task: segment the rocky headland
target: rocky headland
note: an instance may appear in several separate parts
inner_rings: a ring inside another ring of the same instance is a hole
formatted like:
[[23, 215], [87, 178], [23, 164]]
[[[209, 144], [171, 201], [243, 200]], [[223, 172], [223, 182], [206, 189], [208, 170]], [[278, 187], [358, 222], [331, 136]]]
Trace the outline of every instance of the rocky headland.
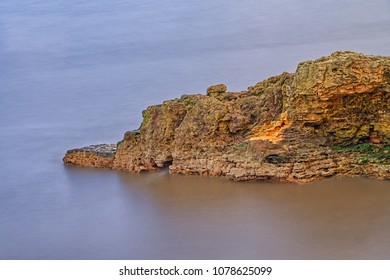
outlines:
[[332, 176], [364, 176], [390, 180], [390, 57], [365, 55], [352, 52], [336, 52], [329, 56], [299, 64], [295, 73], [284, 73], [260, 82], [242, 92], [227, 92], [226, 86], [222, 84], [209, 87], [206, 94], [184, 95], [177, 99], [166, 101], [162, 104], [148, 107], [143, 113], [143, 122], [138, 130], [126, 132], [122, 141], [115, 145], [102, 144], [67, 151], [63, 162], [90, 167], [103, 167], [134, 172], [158, 170], [169, 166], [169, 173], [221, 176], [235, 180], [266, 180], [296, 182], [308, 182]]

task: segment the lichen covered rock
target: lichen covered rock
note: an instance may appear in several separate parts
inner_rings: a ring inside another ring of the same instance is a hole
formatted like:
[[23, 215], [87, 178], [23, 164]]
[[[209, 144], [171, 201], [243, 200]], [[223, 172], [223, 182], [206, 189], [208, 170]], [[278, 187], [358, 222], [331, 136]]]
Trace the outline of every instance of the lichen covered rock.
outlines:
[[[368, 56], [351, 52], [337, 52], [329, 56], [299, 64], [295, 73], [284, 73], [261, 82], [241, 92], [226, 92], [226, 86], [222, 84], [209, 87], [206, 95], [185, 95], [178, 99], [167, 101], [160, 105], [148, 107], [143, 113], [143, 121], [139, 130], [126, 132], [123, 140], [118, 143], [116, 152], [105, 167], [129, 171], [152, 171], [168, 166], [171, 173], [223, 176], [235, 180], [267, 180], [301, 182], [307, 182], [331, 176], [355, 176], [362, 175], [383, 179], [390, 179], [390, 158], [389, 154], [390, 134], [390, 57]], [[95, 158], [83, 156], [83, 160], [75, 160], [74, 152], [68, 150], [64, 162], [88, 166], [100, 166]]]
[[207, 88], [207, 95], [211, 96], [215, 94], [225, 93], [227, 89], [226, 85], [224, 84], [216, 84], [218, 85], [214, 85]]

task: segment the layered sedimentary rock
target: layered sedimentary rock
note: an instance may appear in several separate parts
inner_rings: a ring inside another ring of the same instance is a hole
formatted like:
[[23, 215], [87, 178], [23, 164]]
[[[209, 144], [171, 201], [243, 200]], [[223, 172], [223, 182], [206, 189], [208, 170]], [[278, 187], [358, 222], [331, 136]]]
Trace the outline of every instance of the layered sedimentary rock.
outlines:
[[362, 175], [390, 180], [390, 57], [368, 56], [352, 52], [337, 52], [329, 56], [299, 64], [295, 73], [285, 73], [258, 83], [241, 92], [227, 92], [224, 84], [209, 87], [206, 94], [184, 95], [180, 98], [149, 107], [143, 113], [143, 121], [139, 130], [126, 132], [124, 138], [110, 154], [91, 153], [85, 148], [67, 151], [64, 162], [87, 166], [107, 167], [129, 171], [152, 171], [168, 166], [171, 173], [223, 176], [235, 180], [265, 180], [307, 182], [335, 175], [348, 176]]
[[65, 153], [64, 162], [66, 163], [90, 167], [111, 168], [113, 164], [115, 157], [116, 149], [116, 145], [112, 144], [102, 144], [98, 145], [93, 145], [81, 148], [69, 150]]

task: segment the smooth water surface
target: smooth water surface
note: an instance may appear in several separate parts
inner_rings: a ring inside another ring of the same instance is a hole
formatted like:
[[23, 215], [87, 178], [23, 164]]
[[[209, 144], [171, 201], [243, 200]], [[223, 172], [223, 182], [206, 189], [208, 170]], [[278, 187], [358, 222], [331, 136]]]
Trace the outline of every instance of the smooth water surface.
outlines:
[[61, 159], [67, 149], [100, 143], [117, 143], [126, 130], [137, 129], [141, 120], [141, 111], [149, 105], [190, 93], [202, 93], [211, 84], [226, 83], [230, 91], [239, 91], [261, 80], [284, 71], [294, 72], [298, 62], [330, 54], [337, 50], [352, 50], [369, 54], [390, 55], [390, 2], [386, 0], [264, 1], [199, 1], [103, 0], [87, 1], [65, 0], [1, 0], [0, 6], [0, 259], [310, 259], [367, 259], [390, 258], [390, 183], [363, 179], [330, 180], [302, 186], [287, 184], [251, 183], [237, 183], [215, 178], [172, 176], [165, 173], [135, 175], [112, 171], [64, 166]]

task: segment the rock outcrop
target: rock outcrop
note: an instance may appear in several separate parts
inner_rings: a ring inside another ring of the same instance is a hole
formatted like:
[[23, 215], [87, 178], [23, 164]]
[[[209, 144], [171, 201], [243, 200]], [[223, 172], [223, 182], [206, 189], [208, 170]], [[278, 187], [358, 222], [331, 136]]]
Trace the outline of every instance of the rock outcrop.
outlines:
[[152, 171], [169, 166], [170, 173], [222, 176], [236, 180], [268, 180], [298, 182], [307, 182], [331, 176], [356, 176], [360, 175], [390, 180], [390, 57], [364, 55], [352, 52], [337, 52], [329, 56], [299, 64], [295, 73], [285, 73], [258, 83], [241, 92], [227, 92], [224, 84], [208, 87], [206, 95], [184, 95], [180, 98], [149, 107], [143, 113], [143, 121], [139, 130], [126, 132], [122, 141], [108, 153], [98, 153], [89, 147], [68, 151], [63, 162], [86, 166], [105, 167], [129, 171]]

